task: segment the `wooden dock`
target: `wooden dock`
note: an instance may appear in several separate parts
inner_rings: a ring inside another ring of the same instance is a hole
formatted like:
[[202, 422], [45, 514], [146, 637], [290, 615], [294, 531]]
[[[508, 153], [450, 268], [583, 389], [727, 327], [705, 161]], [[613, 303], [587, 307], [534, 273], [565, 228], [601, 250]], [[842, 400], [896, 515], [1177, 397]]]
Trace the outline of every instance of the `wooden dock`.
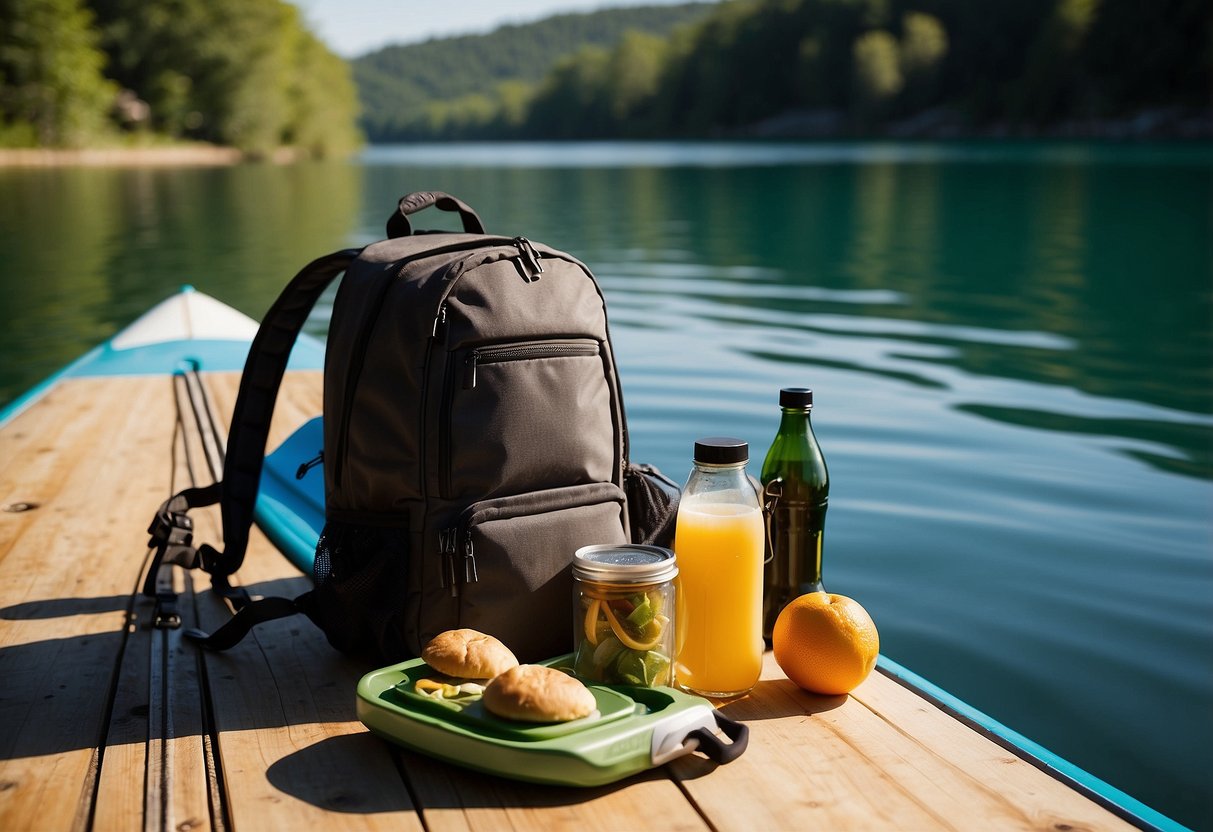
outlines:
[[[182, 638], [185, 627], [215, 628], [231, 615], [202, 576], [177, 576], [182, 629], [152, 628], [153, 602], [139, 595], [147, 555], [145, 530], [158, 503], [191, 481], [210, 482], [196, 436], [175, 431], [174, 383], [163, 376], [63, 380], [0, 430], [0, 700], [0, 830], [409, 829], [729, 830], [970, 829], [1101, 830], [1132, 828], [1122, 817], [879, 671], [848, 697], [820, 697], [803, 692], [787, 681], [768, 653], [762, 680], [752, 694], [722, 707], [751, 728], [750, 747], [737, 761], [720, 767], [693, 756], [610, 786], [584, 789], [523, 784], [460, 769], [390, 745], [370, 734], [355, 717], [355, 683], [369, 668], [332, 651], [321, 632], [303, 617], [269, 622], [227, 654], [203, 653]], [[255, 594], [298, 595], [310, 584], [256, 530], [239, 580]], [[321, 408], [320, 373], [291, 373], [280, 397], [271, 448]], [[239, 375], [203, 375], [219, 414], [231, 413]], [[218, 512], [195, 512], [199, 540], [218, 542]]]

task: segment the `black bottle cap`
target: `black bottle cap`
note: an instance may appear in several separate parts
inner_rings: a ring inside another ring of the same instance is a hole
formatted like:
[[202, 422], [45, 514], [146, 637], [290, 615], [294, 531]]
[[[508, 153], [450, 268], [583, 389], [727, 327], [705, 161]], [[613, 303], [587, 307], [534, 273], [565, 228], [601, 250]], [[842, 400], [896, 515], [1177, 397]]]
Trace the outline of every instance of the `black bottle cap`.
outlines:
[[744, 440], [728, 437], [710, 437], [695, 441], [694, 447], [694, 458], [696, 462], [712, 465], [725, 465], [743, 463], [749, 461], [748, 444]]
[[780, 406], [786, 408], [812, 408], [813, 404], [813, 391], [808, 388], [789, 388], [781, 388], [779, 400]]

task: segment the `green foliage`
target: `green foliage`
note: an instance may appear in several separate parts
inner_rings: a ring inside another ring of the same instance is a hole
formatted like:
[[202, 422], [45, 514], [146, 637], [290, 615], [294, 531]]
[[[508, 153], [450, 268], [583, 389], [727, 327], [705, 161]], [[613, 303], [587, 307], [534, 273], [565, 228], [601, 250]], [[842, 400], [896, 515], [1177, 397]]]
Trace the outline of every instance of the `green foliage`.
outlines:
[[287, 144], [314, 156], [344, 152], [358, 145], [356, 93], [348, 65], [328, 51], [303, 25], [296, 7], [282, 0], [95, 0], [0, 0], [0, 81], [0, 115], [6, 128], [0, 134], [11, 141], [49, 145], [102, 143], [122, 130], [209, 141], [236, 147], [252, 155], [266, 155]]
[[949, 49], [948, 34], [942, 23], [934, 16], [920, 12], [906, 12], [902, 18], [902, 34], [900, 44], [900, 69], [905, 81], [905, 102], [908, 109], [918, 110], [938, 99], [938, 80]]
[[[1005, 130], [1072, 119], [1116, 117], [1136, 109], [1184, 106], [1208, 109], [1213, 5], [1200, 0], [722, 0], [696, 22], [664, 32], [643, 25], [628, 33], [627, 9], [617, 10], [618, 32], [600, 40], [568, 29], [557, 47], [518, 49], [519, 38], [539, 35], [527, 27], [512, 27], [495, 34], [386, 50], [358, 61], [358, 79], [370, 135], [377, 140], [449, 137], [613, 138], [747, 134], [782, 119], [823, 117], [831, 130], [862, 132], [936, 110], [971, 127], [998, 125]], [[513, 78], [507, 107], [498, 82]], [[537, 54], [552, 62], [542, 75]]]
[[899, 44], [896, 38], [888, 32], [880, 29], [873, 29], [858, 37], [853, 44], [853, 61], [854, 100], [856, 109], [867, 118], [884, 114], [886, 105], [900, 92], [904, 85]]
[[[449, 136], [457, 123], [468, 124], [467, 138], [478, 137], [486, 128], [496, 135], [518, 135], [527, 98], [542, 92], [556, 94], [554, 87], [569, 80], [549, 77], [559, 72], [558, 66], [579, 50], [591, 46], [610, 51], [631, 33], [645, 32], [653, 46], [677, 27], [697, 22], [709, 14], [713, 6], [704, 3], [611, 9], [588, 14], [566, 14], [527, 24], [505, 26], [488, 35], [472, 35], [384, 48], [353, 61], [354, 74], [363, 107], [361, 126], [372, 142]], [[633, 92], [618, 92], [625, 100], [647, 82], [633, 77], [628, 82]], [[632, 40], [629, 54], [637, 56], [636, 42]], [[479, 114], [467, 122], [474, 109]]]
[[291, 145], [314, 157], [343, 152], [356, 146], [356, 96], [348, 65], [328, 51], [305, 27], [295, 6], [276, 0], [93, 0], [107, 49], [114, 58], [113, 77], [149, 104], [152, 129], [173, 136], [200, 139], [237, 147], [252, 155], [266, 155], [283, 145]]
[[118, 89], [102, 75], [106, 55], [99, 49], [91, 13], [77, 0], [0, 0], [0, 145], [80, 146], [107, 129], [107, 117]]
[[515, 138], [627, 138], [751, 134], [786, 121], [830, 124], [829, 130], [871, 131], [925, 113], [944, 112], [970, 126], [997, 125], [1000, 129], [1130, 115], [1145, 109], [1184, 107], [1208, 110], [1213, 63], [1213, 5], [1204, 0], [727, 0], [564, 15], [492, 33], [382, 49], [347, 65], [308, 32], [295, 5], [275, 0], [0, 0], [0, 145], [80, 146], [114, 141], [125, 132], [215, 142], [264, 156], [287, 144], [313, 157], [345, 153], [360, 143], [359, 123], [372, 140]]

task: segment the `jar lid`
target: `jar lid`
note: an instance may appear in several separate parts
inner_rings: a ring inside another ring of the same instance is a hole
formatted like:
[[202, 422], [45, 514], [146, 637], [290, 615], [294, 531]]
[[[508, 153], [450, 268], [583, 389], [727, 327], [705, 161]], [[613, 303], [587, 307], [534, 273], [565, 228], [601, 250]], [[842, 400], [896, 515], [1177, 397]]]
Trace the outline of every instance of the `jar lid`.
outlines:
[[676, 556], [671, 550], [651, 545], [633, 544], [597, 544], [582, 547], [576, 550], [573, 561], [573, 573], [576, 578], [608, 583], [649, 583], [668, 580], [677, 575]]
[[747, 462], [749, 457], [748, 450], [748, 444], [743, 440], [730, 437], [710, 437], [695, 441], [694, 447], [694, 458], [695, 462], [711, 465], [729, 465]]
[[813, 391], [808, 388], [789, 388], [781, 388], [779, 399], [779, 403], [781, 407], [790, 408], [812, 408], [813, 404]]

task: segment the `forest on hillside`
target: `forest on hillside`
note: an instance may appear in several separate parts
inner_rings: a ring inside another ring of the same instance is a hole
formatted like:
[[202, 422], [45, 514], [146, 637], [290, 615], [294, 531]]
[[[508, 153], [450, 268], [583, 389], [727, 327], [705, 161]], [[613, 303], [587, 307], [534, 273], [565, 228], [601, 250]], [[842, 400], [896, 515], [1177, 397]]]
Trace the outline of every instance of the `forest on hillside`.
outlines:
[[362, 141], [356, 126], [357, 94], [349, 67], [306, 28], [297, 7], [279, 0], [0, 0], [0, 146], [80, 147], [191, 139], [237, 148], [252, 156], [268, 155], [284, 145], [311, 157], [347, 152]]
[[310, 32], [294, 4], [276, 0], [0, 0], [0, 146], [75, 147], [187, 140], [236, 147], [251, 156], [268, 156], [284, 145], [308, 156], [337, 155], [357, 147], [365, 133], [372, 141], [464, 139], [564, 139], [765, 136], [1151, 135], [1212, 137], [1213, 4], [1205, 0], [742, 0], [617, 9], [555, 18], [480, 35], [386, 48], [347, 64]]
[[582, 49], [613, 49], [631, 32], [644, 32], [664, 38], [677, 28], [702, 21], [715, 6], [701, 2], [672, 5], [613, 8], [588, 13], [556, 15], [536, 22], [501, 27], [489, 34], [461, 36], [386, 47], [355, 59], [352, 64], [363, 108], [360, 124], [370, 141], [389, 141], [432, 136], [451, 123], [489, 123], [496, 116], [509, 123], [519, 123], [540, 82], [562, 60]]
[[[421, 52], [394, 51], [391, 86], [372, 80], [369, 67], [388, 55], [361, 58], [356, 72], [371, 139], [552, 139], [899, 134], [903, 135], [1036, 134], [1052, 131], [1099, 135], [1110, 121], [1128, 122], [1131, 134], [1210, 136], [1210, 80], [1213, 76], [1213, 5], [1205, 0], [728, 0], [702, 8], [703, 16], [662, 31], [650, 26], [623, 27], [611, 40], [560, 51], [539, 46], [538, 29], [518, 28], [507, 42], [496, 34], [448, 50], [454, 56], [475, 48], [457, 87], [440, 87]], [[511, 71], [512, 55], [526, 55], [527, 71]], [[546, 72], [536, 80], [533, 67], [539, 56], [550, 61]], [[446, 52], [447, 41], [425, 45], [431, 55]], [[534, 32], [533, 49], [524, 45]]]

